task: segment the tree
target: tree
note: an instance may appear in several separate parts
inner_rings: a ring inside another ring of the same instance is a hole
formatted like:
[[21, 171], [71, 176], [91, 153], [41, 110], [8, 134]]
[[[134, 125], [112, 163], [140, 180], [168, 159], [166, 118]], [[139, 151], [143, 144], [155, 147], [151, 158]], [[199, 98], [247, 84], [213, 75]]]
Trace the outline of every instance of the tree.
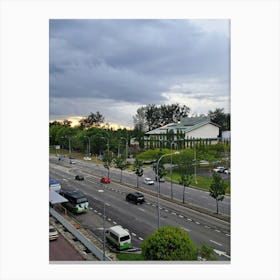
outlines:
[[212, 197], [216, 200], [216, 209], [217, 209], [216, 213], [218, 214], [218, 201], [222, 201], [224, 198], [225, 193], [226, 189], [226, 185], [222, 178], [219, 174], [215, 173], [213, 173], [212, 176], [212, 181], [210, 185], [209, 194]]
[[168, 261], [175, 260], [173, 261], [186, 260], [197, 260], [198, 252], [196, 246], [191, 239], [187, 233], [179, 227], [166, 226], [160, 228], [147, 238], [146, 238], [142, 244], [142, 254], [146, 260], [155, 260]]
[[85, 117], [79, 121], [80, 125], [80, 129], [89, 128], [90, 128], [94, 126], [100, 126], [100, 124], [104, 122], [104, 117], [101, 115], [99, 111], [95, 112], [97, 113], [92, 113], [92, 112], [86, 117]]
[[118, 157], [114, 159], [114, 162], [117, 168], [121, 170], [120, 183], [122, 183], [122, 172], [126, 167], [127, 166], [126, 163], [125, 159], [122, 157]]
[[219, 130], [223, 131], [230, 130], [230, 114], [225, 114], [223, 108], [216, 108], [215, 111], [209, 111], [208, 114], [210, 117], [211, 121], [221, 126], [221, 129]]
[[198, 250], [198, 253], [199, 257], [203, 259], [204, 260], [208, 260], [212, 261], [217, 260], [217, 259], [214, 254], [214, 249], [206, 244], [206, 243], [203, 242], [201, 246]]
[[135, 173], [137, 176], [137, 188], [139, 185], [139, 177], [142, 177], [143, 175], [143, 168], [142, 170], [143, 162], [140, 160], [136, 159], [134, 163]]
[[192, 156], [191, 150], [186, 150], [186, 151], [180, 154], [178, 158], [178, 169], [180, 174], [180, 178], [179, 183], [183, 185], [183, 203], [185, 203], [185, 188], [190, 186], [192, 179], [193, 179], [194, 169], [193, 154]]

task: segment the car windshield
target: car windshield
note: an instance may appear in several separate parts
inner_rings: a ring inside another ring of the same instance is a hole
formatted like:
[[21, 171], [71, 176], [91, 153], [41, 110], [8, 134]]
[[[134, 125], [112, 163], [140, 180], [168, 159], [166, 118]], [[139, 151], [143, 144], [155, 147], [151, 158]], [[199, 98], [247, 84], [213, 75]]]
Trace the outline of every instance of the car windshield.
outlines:
[[49, 228], [49, 232], [56, 232], [56, 229], [54, 228]]

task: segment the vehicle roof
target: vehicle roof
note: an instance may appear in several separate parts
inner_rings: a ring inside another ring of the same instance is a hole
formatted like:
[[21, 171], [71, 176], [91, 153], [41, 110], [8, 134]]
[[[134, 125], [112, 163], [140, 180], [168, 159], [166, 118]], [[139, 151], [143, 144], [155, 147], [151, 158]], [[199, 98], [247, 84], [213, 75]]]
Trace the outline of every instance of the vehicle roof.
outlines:
[[115, 226], [114, 226], [110, 228], [109, 229], [109, 230], [117, 235], [129, 235], [129, 232], [122, 227], [123, 226], [117, 225]]
[[78, 199], [79, 198], [85, 197], [85, 194], [78, 190], [70, 190], [68, 191], [62, 191], [62, 193], [66, 194]]
[[49, 178], [49, 184], [54, 183], [58, 183], [60, 182], [50, 177]]
[[140, 195], [141, 197], [144, 196], [143, 194], [138, 192], [133, 192], [135, 193], [129, 193], [131, 194], [139, 197]]

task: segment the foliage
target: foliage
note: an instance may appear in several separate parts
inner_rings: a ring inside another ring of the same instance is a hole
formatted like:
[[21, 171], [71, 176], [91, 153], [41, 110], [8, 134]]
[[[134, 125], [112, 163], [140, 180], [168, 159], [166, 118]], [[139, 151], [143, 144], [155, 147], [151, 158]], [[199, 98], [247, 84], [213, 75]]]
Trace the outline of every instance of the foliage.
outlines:
[[206, 243], [203, 242], [201, 246], [198, 250], [198, 255], [202, 258], [206, 260], [212, 261], [217, 260], [217, 259], [214, 254], [214, 249], [206, 244]]
[[184, 105], [182, 106], [177, 103], [176, 104], [156, 106], [155, 104], [148, 104], [150, 105], [140, 107], [137, 111], [137, 115], [133, 116], [135, 128], [140, 129], [144, 129], [145, 131], [147, 127], [149, 131], [167, 124], [174, 122], [178, 122], [182, 117], [187, 117], [190, 111], [190, 108]]
[[222, 201], [224, 198], [226, 187], [226, 185], [222, 179], [222, 177], [217, 173], [213, 173], [212, 176], [212, 181], [210, 185], [209, 191], [209, 195], [215, 199], [216, 200], [217, 212], [216, 212], [218, 215], [218, 201]]
[[209, 111], [209, 113], [208, 113], [210, 117], [211, 121], [221, 126], [221, 129], [219, 130], [223, 131], [230, 130], [230, 114], [225, 114], [223, 111], [225, 110], [222, 108], [216, 108], [215, 111]]
[[100, 126], [100, 124], [104, 122], [104, 118], [100, 113], [98, 110], [96, 113], [92, 113], [92, 112], [86, 117], [85, 117], [79, 121], [80, 125], [81, 130], [82, 129], [86, 128], [90, 128], [94, 126]]
[[166, 226], [160, 228], [147, 238], [146, 238], [142, 244], [142, 254], [146, 260], [160, 260], [164, 261], [179, 260], [197, 260], [197, 249], [195, 245], [187, 233], [179, 227]]
[[116, 254], [116, 256], [119, 261], [143, 261], [145, 260], [142, 254], [132, 253], [120, 253]]

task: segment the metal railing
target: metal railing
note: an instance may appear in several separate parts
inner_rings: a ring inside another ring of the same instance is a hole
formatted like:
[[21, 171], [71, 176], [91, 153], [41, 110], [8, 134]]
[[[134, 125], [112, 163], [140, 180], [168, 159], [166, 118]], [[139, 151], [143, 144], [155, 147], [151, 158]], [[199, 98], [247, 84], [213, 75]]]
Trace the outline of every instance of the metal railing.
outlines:
[[[96, 246], [89, 240], [80, 232], [76, 229], [67, 221], [59, 214], [52, 208], [49, 209], [51, 215], [56, 219], [72, 234], [90, 251], [100, 260], [103, 260], [103, 251]], [[111, 261], [111, 259], [107, 256], [105, 256], [105, 260], [107, 261]]]

